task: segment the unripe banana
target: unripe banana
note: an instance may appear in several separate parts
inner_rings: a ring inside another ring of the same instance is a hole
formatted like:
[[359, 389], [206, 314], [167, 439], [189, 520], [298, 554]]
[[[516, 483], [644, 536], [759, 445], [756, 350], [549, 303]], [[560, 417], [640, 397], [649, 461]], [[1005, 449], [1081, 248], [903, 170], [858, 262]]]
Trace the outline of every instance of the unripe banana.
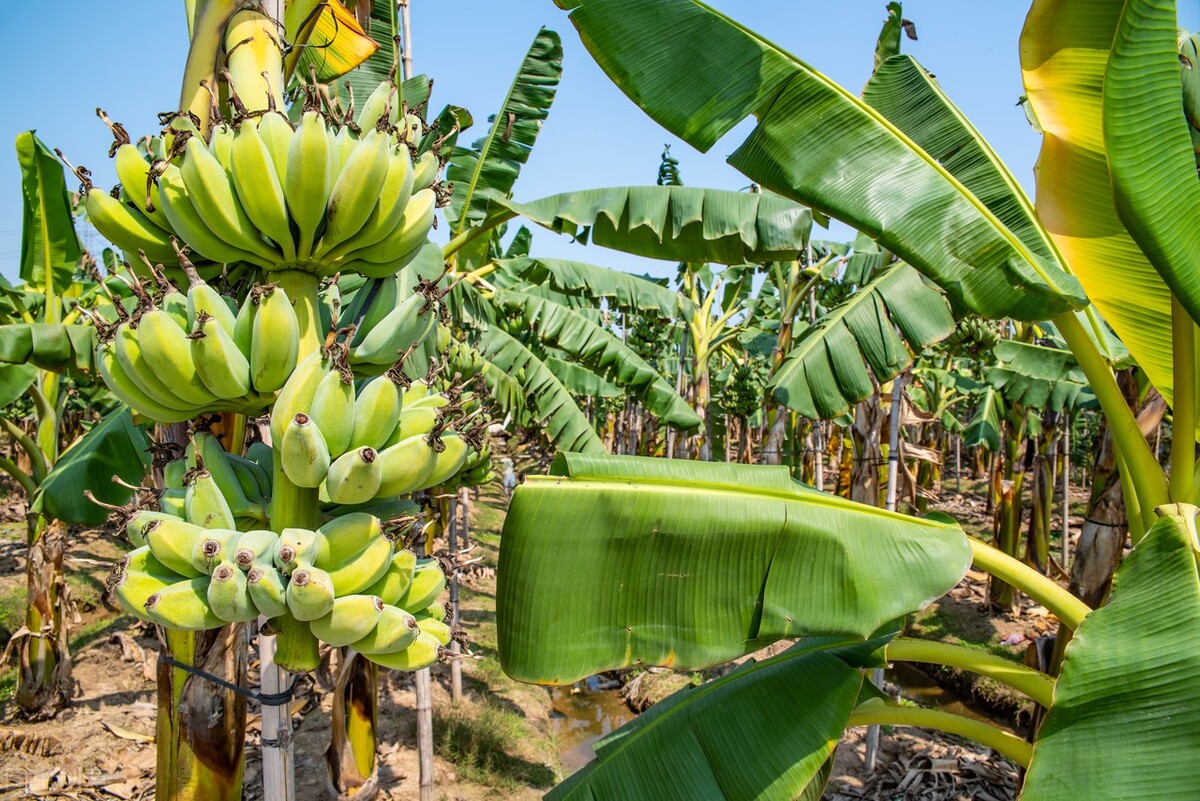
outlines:
[[224, 45], [230, 82], [246, 109], [251, 113], [265, 111], [270, 108], [284, 108], [283, 87], [279, 80], [284, 73], [281, 49], [278, 41], [279, 27], [269, 17], [254, 9], [244, 9], [231, 16], [225, 30]]
[[412, 408], [429, 407], [435, 409], [442, 408], [450, 404], [450, 399], [445, 395], [441, 393], [433, 393], [411, 403], [408, 408]]
[[138, 328], [138, 340], [145, 363], [177, 397], [200, 408], [209, 408], [217, 399], [198, 376], [187, 336], [164, 311], [152, 310], [140, 317]]
[[186, 490], [185, 507], [188, 521], [204, 528], [228, 529], [232, 530], [236, 529], [235, 517], [227, 501], [207, 470], [198, 470], [193, 472], [190, 483]]
[[258, 310], [258, 305], [254, 290], [248, 292], [237, 313], [234, 323], [232, 337], [240, 352], [249, 357], [251, 352], [253, 336], [253, 322]]
[[387, 374], [370, 380], [362, 388], [355, 399], [354, 410], [354, 424], [348, 448], [370, 447], [377, 450], [383, 446], [394, 431], [399, 421], [401, 410], [401, 396], [399, 387]]
[[167, 232], [152, 222], [146, 215], [93, 186], [87, 192], [85, 204], [88, 220], [105, 238], [121, 249], [132, 252], [143, 250], [151, 260], [168, 264], [177, 264], [177, 258]]
[[414, 165], [414, 192], [418, 192], [432, 186], [436, 179], [440, 164], [436, 155], [431, 151], [427, 151], [419, 157]]
[[145, 394], [162, 406], [184, 412], [196, 412], [196, 407], [176, 396], [146, 363], [139, 342], [137, 330], [127, 321], [121, 323], [115, 331], [112, 343], [115, 355], [127, 375]]
[[306, 672], [314, 670], [319, 666], [321, 660], [319, 642], [306, 622], [299, 621], [289, 612], [272, 618], [270, 629], [276, 635], [276, 651], [275, 658], [276, 664], [291, 672]]
[[374, 498], [379, 489], [382, 478], [382, 472], [377, 453], [373, 448], [363, 447], [348, 452], [337, 458], [329, 467], [325, 483], [328, 496], [331, 502], [339, 504], [353, 504], [364, 503]]
[[424, 481], [425, 486], [421, 489], [442, 485], [457, 474], [468, 457], [473, 451], [470, 445], [457, 432], [447, 432], [440, 437], [444, 448], [437, 456], [435, 467]]
[[259, 297], [254, 318], [250, 354], [251, 381], [256, 390], [263, 393], [274, 392], [282, 387], [296, 368], [299, 350], [299, 326], [294, 309], [286, 293], [280, 286], [267, 287]]
[[389, 167], [389, 136], [371, 128], [341, 163], [341, 171], [330, 193], [326, 226], [319, 245], [314, 255], [318, 258], [360, 231], [379, 202]]
[[417, 404], [436, 391], [424, 378], [412, 381], [409, 387], [403, 392], [402, 401], [402, 406], [406, 408]]
[[376, 205], [358, 232], [324, 255], [324, 261], [332, 262], [342, 258], [354, 258], [354, 252], [377, 243], [393, 231], [401, 222], [413, 191], [414, 170], [407, 148], [389, 147], [390, 151], [387, 173]]
[[[359, 143], [359, 139], [348, 126], [343, 126], [335, 133], [327, 128], [327, 134], [330, 140], [331, 153], [333, 159], [331, 173], [331, 178], [335, 189], [350, 156]], [[327, 226], [330, 213], [334, 205], [332, 190], [327, 210]], [[314, 248], [314, 257], [318, 249]]]
[[129, 406], [136, 413], [147, 417], [156, 422], [170, 423], [183, 422], [194, 416], [194, 412], [175, 410], [163, 406], [149, 396], [137, 386], [124, 370], [116, 356], [111, 343], [99, 346], [96, 353], [97, 366], [102, 379], [109, 390], [122, 402]]
[[246, 576], [248, 592], [259, 613], [269, 618], [275, 618], [288, 612], [286, 597], [286, 585], [280, 572], [273, 567], [266, 565], [256, 565], [250, 569]]
[[430, 666], [438, 661], [440, 643], [433, 636], [418, 630], [418, 636], [403, 650], [392, 653], [363, 654], [366, 658], [382, 667], [407, 671], [416, 671]]
[[445, 588], [446, 584], [446, 578], [437, 560], [427, 557], [418, 559], [415, 566], [412, 582], [406, 592], [394, 605], [413, 612], [420, 612], [434, 602]]
[[265, 519], [265, 513], [261, 501], [255, 502], [250, 496], [257, 494], [257, 483], [249, 490], [239, 476], [232, 456], [226, 452], [217, 439], [211, 433], [199, 431], [194, 434], [187, 451], [188, 465], [194, 467], [203, 464], [204, 469], [210, 474], [235, 517], [240, 515]]
[[278, 549], [279, 537], [276, 533], [269, 530], [257, 529], [242, 533], [233, 555], [233, 561], [241, 571], [247, 572], [256, 566], [272, 566], [274, 556]]
[[158, 498], [158, 505], [161, 512], [174, 517], [180, 520], [186, 520], [186, 491], [183, 489], [169, 489], [163, 491]]
[[432, 189], [423, 189], [414, 193], [405, 207], [403, 214], [399, 222], [388, 235], [374, 244], [356, 250], [350, 255], [355, 259], [384, 264], [392, 262], [398, 258], [419, 248], [426, 239], [432, 227], [436, 205], [436, 196]]
[[[269, 150], [261, 135], [259, 125], [245, 120], [239, 127], [233, 141], [232, 154], [234, 168], [233, 179], [239, 200], [248, 217], [263, 234], [278, 245], [285, 262], [293, 262], [296, 258], [295, 246], [290, 229], [290, 221], [283, 189]], [[286, 133], [290, 141], [291, 131], [289, 126]]]
[[230, 182], [233, 178], [232, 149], [234, 134], [233, 128], [227, 123], [223, 122], [213, 127], [208, 144], [208, 150], [221, 167]]
[[446, 623], [440, 619], [422, 614], [415, 617], [419, 630], [433, 637], [443, 646], [449, 646], [451, 638], [451, 627]]
[[211, 528], [206, 530], [205, 534], [198, 542], [191, 556], [192, 566], [201, 573], [211, 575], [218, 565], [225, 562], [232, 564], [241, 535], [239, 531], [231, 529], [219, 529]]
[[362, 591], [365, 594], [378, 596], [387, 604], [395, 605], [406, 593], [412, 581], [417, 557], [413, 551], [405, 549], [397, 549], [391, 558], [387, 571], [374, 583]]
[[230, 303], [216, 288], [196, 277], [191, 280], [187, 293], [188, 328], [193, 330], [202, 314], [211, 317], [231, 338], [236, 332], [236, 312], [231, 308]]
[[298, 412], [284, 434], [279, 449], [281, 465], [284, 473], [290, 481], [300, 487], [311, 488], [319, 487], [327, 476], [330, 466], [330, 455], [324, 438], [318, 428], [306, 414]]
[[317, 387], [309, 412], [309, 416], [324, 438], [331, 459], [336, 459], [347, 451], [354, 429], [355, 399], [355, 390], [352, 378], [349, 374], [344, 375], [335, 367], [331, 367]]
[[323, 642], [334, 647], [347, 646], [365, 637], [376, 627], [384, 607], [383, 602], [377, 597], [366, 595], [347, 595], [336, 598], [329, 613], [310, 622], [310, 626], [314, 635]]
[[[331, 564], [324, 568], [333, 584], [337, 597], [359, 593], [379, 580], [388, 570], [395, 545], [385, 537], [381, 536], [372, 541], [359, 552], [345, 555], [341, 564]], [[336, 553], [332, 558], [338, 558]]]
[[425, 435], [418, 435], [404, 440], [381, 451], [376, 460], [379, 464], [381, 480], [376, 496], [380, 498], [388, 498], [412, 492], [424, 485], [424, 481], [432, 472], [437, 462], [437, 454]]
[[276, 566], [288, 573], [293, 571], [302, 565], [310, 565], [317, 559], [319, 544], [319, 538], [317, 533], [310, 530], [298, 528], [285, 528], [279, 535], [278, 547], [275, 553], [274, 559]]
[[281, 258], [259, 236], [256, 228], [242, 209], [228, 176], [220, 163], [204, 146], [198, 137], [191, 137], [185, 145], [185, 154], [180, 168], [185, 187], [196, 211], [210, 231], [234, 247], [257, 255], [270, 264]]
[[397, 88], [392, 81], [388, 80], [378, 84], [363, 104], [356, 121], [359, 128], [364, 131], [375, 128], [377, 124], [390, 110], [394, 104]]
[[382, 365], [393, 364], [415, 343], [424, 339], [436, 323], [437, 316], [435, 304], [420, 293], [415, 293], [403, 301], [377, 324], [350, 353], [349, 361], [353, 365], [367, 364]]
[[113, 589], [113, 594], [125, 609], [141, 619], [147, 619], [144, 603], [151, 595], [185, 578], [155, 559], [148, 546], [142, 546], [124, 555], [117, 570], [117, 579]]
[[289, 610], [296, 619], [302, 621], [312, 621], [324, 616], [332, 610], [335, 598], [335, 590], [328, 573], [321, 569], [309, 566], [303, 566], [291, 574], [286, 593]]
[[335, 560], [340, 561], [350, 554], [357, 554], [374, 541], [384, 536], [379, 518], [367, 513], [350, 513], [333, 519], [320, 527], [317, 531], [315, 556], [310, 560], [316, 565], [327, 569]]
[[368, 304], [359, 323], [354, 336], [351, 341], [351, 346], [356, 346], [390, 314], [400, 303], [399, 294], [400, 280], [399, 276], [392, 275], [381, 279], [371, 279], [378, 284], [372, 296], [365, 285], [361, 292], [368, 293]]
[[[180, 239], [198, 254], [211, 261], [227, 264], [245, 261], [268, 269], [275, 262], [234, 246], [208, 228], [193, 204], [179, 168], [169, 164], [159, 178], [159, 194], [164, 212]], [[153, 254], [147, 248], [147, 254], [152, 260], [167, 263], [178, 263], [173, 251], [169, 261]]]
[[176, 518], [164, 518], [151, 521], [143, 529], [147, 545], [157, 560], [171, 570], [184, 577], [191, 578], [203, 574], [192, 565], [192, 555], [206, 533], [204, 528]]
[[410, 406], [403, 407], [394, 431], [389, 437], [385, 448], [414, 437], [428, 435], [436, 425], [438, 417], [437, 406], [430, 403], [423, 404], [419, 402]]
[[[158, 190], [156, 184], [149, 180], [150, 165], [135, 145], [127, 143], [118, 148], [115, 154], [115, 169], [125, 194], [139, 211], [143, 212], [150, 221], [168, 233], [172, 232], [169, 221], [162, 210], [158, 198]], [[174, 263], [173, 256], [170, 262]]]
[[269, 154], [280, 186], [285, 188], [290, 146], [294, 133], [293, 126], [284, 114], [277, 112], [267, 112], [258, 120], [258, 132]]
[[271, 416], [271, 428], [272, 440], [278, 448], [282, 442], [286, 432], [292, 425], [296, 415], [302, 413], [307, 417], [317, 387], [325, 374], [322, 356], [318, 350], [299, 363], [285, 383], [276, 399]]
[[225, 622], [247, 622], [256, 618], [260, 614], [249, 593], [246, 575], [233, 562], [223, 561], [213, 571], [207, 591], [207, 601], [214, 614]]
[[332, 155], [324, 121], [321, 115], [314, 111], [307, 111], [304, 115], [290, 142], [284, 192], [290, 214], [298, 229], [297, 256], [303, 260], [311, 257], [316, 231], [324, 218], [332, 184]]
[[168, 629], [190, 631], [196, 631], [217, 628], [223, 625], [223, 621], [215, 615], [207, 601], [207, 590], [210, 580], [208, 576], [181, 580], [152, 594], [143, 604], [148, 618]]
[[252, 502], [258, 504], [265, 504], [271, 498], [271, 476], [259, 464], [248, 459], [231, 454], [227, 454], [227, 459], [245, 496]]
[[125, 530], [126, 536], [137, 549], [146, 545], [146, 532], [151, 526], [165, 521], [172, 522], [182, 522], [176, 516], [162, 512], [141, 509], [136, 512], [126, 521]]
[[448, 619], [449, 613], [447, 606], [439, 600], [432, 603], [420, 614], [426, 617], [432, 618], [444, 622]]
[[250, 392], [250, 367], [247, 358], [238, 348], [231, 335], [221, 326], [202, 313], [190, 336], [192, 358], [197, 372], [207, 388], [220, 399], [237, 399]]
[[420, 632], [415, 619], [411, 614], [393, 605], [385, 604], [374, 628], [362, 638], [350, 644], [354, 650], [365, 655], [391, 654], [404, 650], [416, 639]]
[[273, 450], [270, 445], [260, 441], [257, 441], [247, 446], [245, 459], [255, 463], [269, 476], [273, 468]]

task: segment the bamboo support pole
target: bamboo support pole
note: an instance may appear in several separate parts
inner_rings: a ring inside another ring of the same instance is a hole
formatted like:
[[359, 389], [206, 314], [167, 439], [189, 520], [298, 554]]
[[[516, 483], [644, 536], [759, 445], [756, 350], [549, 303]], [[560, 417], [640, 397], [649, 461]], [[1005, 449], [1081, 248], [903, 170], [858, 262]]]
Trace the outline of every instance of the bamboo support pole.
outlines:
[[419, 801], [434, 801], [433, 748], [431, 676], [429, 668], [425, 668], [414, 673], [414, 679], [416, 700], [419, 779]]
[[[449, 518], [447, 530], [449, 556], [453, 569], [449, 578], [450, 620], [451, 630], [457, 628], [459, 621], [459, 574], [456, 557], [459, 551], [459, 533], [463, 528], [460, 521], [459, 508], [462, 498], [465, 494], [465, 489], [459, 492], [457, 496], [449, 501]], [[462, 699], [462, 661], [453, 657], [450, 661], [451, 679], [451, 699], [454, 704], [460, 703]], [[454, 654], [461, 654], [461, 644], [456, 640], [451, 640], [450, 651]]]

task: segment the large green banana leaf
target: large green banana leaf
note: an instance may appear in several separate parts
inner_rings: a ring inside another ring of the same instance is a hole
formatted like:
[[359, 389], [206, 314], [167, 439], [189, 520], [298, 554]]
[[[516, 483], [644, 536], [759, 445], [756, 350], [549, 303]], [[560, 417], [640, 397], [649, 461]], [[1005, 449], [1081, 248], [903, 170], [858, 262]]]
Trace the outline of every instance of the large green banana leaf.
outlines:
[[626, 394], [623, 389], [607, 381], [579, 364], [554, 357], [549, 357], [543, 362], [551, 371], [571, 392], [581, 397], [604, 398], [622, 397]]
[[705, 799], [818, 800], [829, 776], [834, 749], [859, 698], [864, 676], [860, 666], [879, 663], [875, 650], [884, 640], [865, 643], [813, 638], [804, 640], [782, 654], [757, 663], [750, 661], [723, 677], [672, 695], [594, 745], [597, 758], [546, 795], [550, 801], [611, 799], [667, 801]]
[[94, 353], [96, 346], [96, 330], [90, 326], [40, 323], [28, 324], [0, 325], [0, 364], [31, 364], [41, 369], [70, 376], [74, 380], [93, 381], [97, 375], [94, 363]]
[[121, 506], [130, 500], [131, 491], [112, 480], [115, 475], [127, 483], [137, 485], [142, 481], [149, 463], [149, 440], [141, 429], [134, 425], [128, 408], [122, 407], [111, 412], [66, 450], [40, 485], [35, 502], [49, 517], [69, 523], [97, 526], [103, 523], [108, 513], [106, 509], [91, 502], [82, 494], [85, 489], [91, 490], [100, 501]]
[[37, 367], [31, 364], [21, 364], [0, 364], [0, 409], [6, 407], [24, 395], [37, 378]]
[[545, 285], [565, 295], [575, 295], [595, 301], [602, 299], [608, 301], [610, 308], [638, 313], [650, 312], [669, 319], [681, 313], [689, 320], [693, 312], [693, 304], [679, 293], [655, 281], [612, 269], [571, 260], [540, 258], [515, 258], [497, 262], [499, 268], [534, 285]]
[[1003, 398], [998, 390], [989, 386], [982, 393], [974, 414], [964, 430], [963, 437], [963, 446], [968, 447], [983, 445], [991, 452], [998, 452], [1000, 447], [1000, 432], [1004, 415]]
[[997, 343], [993, 352], [998, 362], [987, 370], [987, 380], [1008, 402], [1020, 404], [1030, 409], [1058, 412], [1096, 406], [1096, 399], [1071, 351], [1006, 340]]
[[[450, 205], [444, 209], [452, 238], [472, 226], [482, 224], [487, 217], [492, 200], [508, 200], [521, 168], [526, 162], [553, 101], [562, 70], [562, 48], [558, 33], [542, 28], [534, 39], [486, 136], [469, 147], [456, 147], [452, 153], [445, 175], [454, 185]], [[488, 239], [480, 237], [472, 247], [458, 257], [474, 265], [486, 254]]]
[[907, 264], [899, 263], [882, 272], [802, 333], [771, 380], [770, 386], [780, 402], [808, 418], [829, 420], [875, 393], [876, 383], [889, 380], [911, 364], [913, 354], [949, 335], [956, 326], [945, 298]]
[[1104, 77], [1103, 108], [1103, 130], [1118, 215], [1164, 281], [1193, 319], [1200, 322], [1200, 190], [1191, 136], [1183, 102], [1177, 35], [1176, 3], [1171, 0], [1126, 0]]
[[881, 626], [939, 597], [960, 579], [972, 559], [967, 541], [958, 526], [894, 514], [807, 489], [793, 480], [786, 468], [586, 454], [563, 454], [546, 477], [530, 477], [514, 498], [506, 521], [498, 571], [497, 605], [500, 661], [507, 674], [521, 681], [564, 685], [601, 671], [638, 665], [664, 665], [687, 669], [725, 662], [782, 638], [821, 634], [867, 639]]
[[1173, 397], [1169, 290], [1118, 218], [1112, 194], [1108, 162], [1103, 139], [1102, 96], [1104, 73], [1124, 0], [1033, 0], [1020, 40], [1020, 57], [1026, 94], [1044, 135], [1036, 172], [1037, 215], [1097, 308], [1169, 403]]
[[525, 203], [506, 202], [498, 204], [558, 233], [566, 233], [586, 242], [641, 256], [672, 261], [705, 261], [723, 264], [794, 260], [807, 244], [813, 220], [811, 210], [785, 198], [763, 193], [752, 193], [679, 186], [632, 186], [585, 190], [560, 194]]
[[1116, 572], [1110, 603], [1087, 615], [1067, 647], [1052, 706], [1040, 730], [1022, 797], [1026, 801], [1116, 801], [1120, 799], [1200, 799], [1200, 776], [1194, 759], [1200, 736], [1200, 698], [1195, 689], [1196, 664], [1200, 664], [1200, 582], [1197, 577], [1194, 507], [1181, 507], [1182, 516], [1170, 515], [1157, 521]]
[[510, 312], [519, 313], [540, 342], [565, 352], [602, 377], [629, 390], [643, 402], [648, 410], [665, 423], [684, 429], [694, 429], [702, 423], [694, 410], [656, 370], [607, 329], [566, 307], [531, 294], [501, 289], [494, 294], [494, 303]]
[[[16, 136], [16, 149], [22, 175], [23, 217], [19, 275], [22, 280], [44, 293], [48, 304], [52, 303], [52, 297], [71, 285], [82, 251], [76, 232], [61, 162], [30, 130]], [[49, 322], [56, 322], [58, 318], [55, 311]]]
[[489, 373], [497, 372], [514, 378], [520, 385], [523, 404], [543, 427], [547, 438], [563, 451], [604, 452], [604, 446], [569, 391], [535, 354], [530, 351], [518, 340], [498, 327], [490, 327], [480, 333], [479, 350], [492, 366], [484, 375], [485, 381], [506, 381], [495, 376], [489, 379]]
[[1076, 280], [1034, 252], [956, 178], [887, 119], [800, 60], [696, 0], [570, 0], [571, 19], [594, 58], [618, 86], [655, 120], [703, 151], [747, 116], [756, 115], [759, 124], [729, 159], [731, 165], [764, 186], [850, 224], [927, 275], [966, 309], [991, 317], [1009, 316], [1025, 320], [1047, 319], [1086, 303]]

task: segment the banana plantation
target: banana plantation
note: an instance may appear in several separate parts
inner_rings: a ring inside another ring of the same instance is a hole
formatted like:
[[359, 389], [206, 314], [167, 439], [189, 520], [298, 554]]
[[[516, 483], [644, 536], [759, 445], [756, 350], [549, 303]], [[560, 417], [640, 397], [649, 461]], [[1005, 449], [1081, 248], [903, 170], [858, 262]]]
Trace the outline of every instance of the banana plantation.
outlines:
[[[1200, 493], [1197, 331], [1200, 307], [1200, 39], [1172, 0], [1032, 0], [1017, 42], [1023, 114], [1041, 145], [1031, 191], [912, 54], [918, 28], [898, 2], [880, 3], [872, 70], [864, 87], [843, 87], [807, 61], [805, 38], [781, 27], [780, 43], [698, 0], [542, 0], [550, 25], [484, 52], [436, 52], [433, 31], [413, 30], [409, 0], [183, 0], [188, 44], [177, 104], [156, 119], [80, 119], [112, 136], [107, 152], [73, 152], [36, 134], [36, 108], [18, 123], [22, 244], [0, 280], [0, 636], [0, 796], [144, 799], [805, 799], [1199, 799]], [[560, 92], [565, 48], [577, 47], [624, 97], [626, 120], [655, 126], [644, 183], [531, 193], [520, 182]], [[467, 109], [434, 88], [450, 55], [512, 79], [491, 108]], [[740, 184], [693, 186], [689, 167], [719, 144]], [[627, 266], [656, 262], [658, 277]]]

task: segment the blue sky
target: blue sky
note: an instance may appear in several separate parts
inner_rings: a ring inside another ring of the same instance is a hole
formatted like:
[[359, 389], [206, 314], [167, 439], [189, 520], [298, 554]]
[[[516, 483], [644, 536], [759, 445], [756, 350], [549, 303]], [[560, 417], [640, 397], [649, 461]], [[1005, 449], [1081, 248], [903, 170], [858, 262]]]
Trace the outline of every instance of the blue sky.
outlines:
[[[654, 183], [663, 143], [670, 143], [686, 184], [739, 190], [749, 182], [725, 163], [725, 158], [748, 134], [751, 123], [744, 123], [704, 155], [664, 132], [609, 82], [581, 45], [566, 15], [549, 0], [412, 0], [415, 70], [435, 77], [434, 109], [448, 102], [469, 108], [477, 121], [470, 140], [486, 132], [486, 119], [502, 101], [517, 67], [540, 26], [558, 30], [564, 41], [564, 75], [554, 107], [515, 190], [519, 201], [577, 189]], [[92, 169], [102, 187], [116, 182], [106, 151], [112, 138], [93, 112], [100, 105], [136, 137], [155, 129], [155, 113], [176, 107], [187, 44], [182, 2], [178, 0], [128, 0], [119, 4], [70, 0], [55, 5], [52, 17], [43, 4], [19, 3], [6, 11], [7, 31], [21, 33], [0, 50], [0, 73], [9, 76], [5, 109], [0, 119], [0, 140], [10, 143], [0, 159], [0, 273], [13, 278], [20, 249], [20, 174], [11, 142], [20, 131], [35, 128], [44, 142]], [[903, 15], [915, 22], [920, 40], [903, 46], [937, 76], [944, 89], [989, 140], [1029, 192], [1039, 141], [1015, 103], [1022, 92], [1016, 43], [1028, 4], [953, 0], [907, 0]], [[884, 0], [709, 0], [713, 6], [774, 41], [855, 92], [870, 76], [875, 38], [886, 13]], [[674, 274], [674, 266], [578, 245], [541, 230], [535, 232], [534, 252], [660, 275]], [[1191, 31], [1200, 28], [1200, 9], [1185, 1], [1180, 22]]]

